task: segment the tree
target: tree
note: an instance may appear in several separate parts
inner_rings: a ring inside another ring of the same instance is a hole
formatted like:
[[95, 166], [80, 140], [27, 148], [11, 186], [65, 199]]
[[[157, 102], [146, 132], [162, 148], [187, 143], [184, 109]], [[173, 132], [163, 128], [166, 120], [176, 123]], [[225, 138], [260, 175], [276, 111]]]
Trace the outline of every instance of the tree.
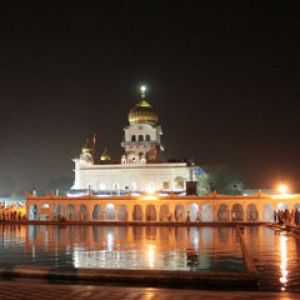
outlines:
[[237, 195], [242, 194], [243, 186], [240, 176], [236, 171], [224, 165], [217, 165], [213, 166], [207, 166], [204, 168], [206, 172], [208, 175], [208, 180], [210, 188], [211, 193], [212, 192], [216, 191], [217, 193], [222, 194]]
[[63, 195], [61, 194], [66, 194], [67, 192], [71, 187], [73, 183], [73, 179], [69, 177], [60, 177], [58, 178], [52, 178], [48, 183], [46, 188], [48, 193], [56, 194], [57, 193]]
[[198, 182], [197, 187], [197, 194], [200, 195], [206, 195], [210, 193], [209, 177], [205, 170], [201, 167], [197, 166], [195, 169], [195, 174], [197, 182]]

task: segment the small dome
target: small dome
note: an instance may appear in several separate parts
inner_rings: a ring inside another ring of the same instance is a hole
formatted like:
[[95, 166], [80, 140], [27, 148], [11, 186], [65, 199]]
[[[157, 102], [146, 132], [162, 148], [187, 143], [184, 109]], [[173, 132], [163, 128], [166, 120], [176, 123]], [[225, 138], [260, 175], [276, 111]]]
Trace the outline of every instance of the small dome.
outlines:
[[107, 148], [105, 148], [100, 158], [101, 161], [110, 161], [111, 159], [111, 158], [107, 150]]
[[91, 149], [88, 144], [85, 144], [82, 149], [82, 153], [85, 154], [90, 154], [91, 153]]
[[158, 115], [156, 112], [149, 103], [145, 99], [141, 99], [130, 111], [128, 117], [129, 122], [131, 125], [135, 124], [144, 123], [148, 123], [154, 125], [158, 124]]

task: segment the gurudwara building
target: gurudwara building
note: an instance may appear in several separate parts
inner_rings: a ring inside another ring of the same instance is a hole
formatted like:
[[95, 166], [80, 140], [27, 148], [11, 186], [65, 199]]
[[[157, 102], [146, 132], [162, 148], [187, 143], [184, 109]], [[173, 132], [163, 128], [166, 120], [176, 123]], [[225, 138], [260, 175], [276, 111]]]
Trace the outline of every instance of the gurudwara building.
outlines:
[[48, 195], [44, 196], [26, 195], [26, 211], [28, 220], [80, 221], [95, 222], [111, 221], [132, 222], [185, 222], [247, 222], [259, 222], [272, 221], [276, 210], [300, 210], [300, 195], [267, 195], [260, 192], [252, 195], [219, 195], [215, 193], [204, 196], [196, 196], [197, 178], [201, 183], [205, 178], [206, 174], [202, 172], [200, 167], [184, 162], [164, 162], [160, 154], [163, 150], [162, 139], [162, 132], [157, 114], [146, 98], [144, 86], [141, 90], [141, 98], [128, 114], [129, 125], [124, 130], [124, 137], [121, 143], [124, 151], [118, 162], [113, 162], [107, 150], [98, 156], [96, 152], [96, 141], [94, 137], [92, 144], [88, 143], [83, 147], [80, 156], [74, 159], [75, 167], [75, 180], [68, 196]]
[[97, 157], [95, 149], [95, 139], [92, 146], [87, 143], [83, 148], [79, 158], [74, 158], [75, 168], [75, 181], [70, 193], [72, 195], [86, 194], [87, 189], [94, 194], [103, 195], [121, 195], [130, 193], [157, 192], [165, 193], [186, 194], [186, 187], [190, 187], [188, 193], [195, 193], [196, 184], [194, 180], [196, 167], [186, 162], [163, 162], [161, 158], [161, 153], [164, 149], [162, 142], [162, 131], [157, 113], [147, 100], [145, 93], [146, 87], [141, 87], [141, 98], [129, 112], [128, 117], [129, 125], [124, 128], [124, 136], [121, 145], [124, 151], [118, 163], [113, 163], [106, 148], [102, 154]]

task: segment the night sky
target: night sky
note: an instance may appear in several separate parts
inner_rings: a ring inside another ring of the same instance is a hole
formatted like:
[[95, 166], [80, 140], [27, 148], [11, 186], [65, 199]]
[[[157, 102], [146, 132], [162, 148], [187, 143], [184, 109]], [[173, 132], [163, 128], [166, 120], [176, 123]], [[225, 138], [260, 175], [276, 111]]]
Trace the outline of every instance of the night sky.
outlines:
[[139, 98], [138, 87], [143, 82], [149, 87], [148, 99], [158, 112], [164, 134], [165, 158], [192, 159], [201, 164], [224, 164], [240, 172], [248, 187], [269, 187], [281, 179], [287, 179], [295, 183], [300, 182], [300, 118], [299, 114], [300, 86], [299, 66], [300, 60], [300, 29], [299, 6], [282, 2], [279, 8], [255, 7], [254, 2], [247, 7], [227, 6], [211, 0], [211, 6], [198, 6], [202, 1], [183, 1], [178, 5], [173, 1], [108, 1], [10, 1], [8, 5], [0, 4], [0, 113], [0, 175], [10, 176], [16, 180], [18, 189], [43, 188], [51, 178], [66, 176], [73, 177], [73, 157], [78, 156], [87, 137], [96, 132], [100, 152], [106, 145], [114, 159], [120, 159], [122, 151], [120, 144], [129, 111]]

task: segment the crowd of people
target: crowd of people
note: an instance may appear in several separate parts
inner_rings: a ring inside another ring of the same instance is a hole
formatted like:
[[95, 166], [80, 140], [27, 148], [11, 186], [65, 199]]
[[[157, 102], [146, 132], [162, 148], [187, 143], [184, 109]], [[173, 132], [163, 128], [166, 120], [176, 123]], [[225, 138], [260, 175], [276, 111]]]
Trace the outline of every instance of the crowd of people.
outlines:
[[25, 206], [22, 204], [18, 203], [10, 204], [0, 203], [0, 221], [13, 220], [22, 220], [25, 218], [26, 218], [25, 210]]
[[300, 210], [298, 209], [294, 209], [290, 210], [286, 209], [284, 210], [282, 210], [274, 211], [274, 222], [279, 224], [282, 225], [300, 225]]

